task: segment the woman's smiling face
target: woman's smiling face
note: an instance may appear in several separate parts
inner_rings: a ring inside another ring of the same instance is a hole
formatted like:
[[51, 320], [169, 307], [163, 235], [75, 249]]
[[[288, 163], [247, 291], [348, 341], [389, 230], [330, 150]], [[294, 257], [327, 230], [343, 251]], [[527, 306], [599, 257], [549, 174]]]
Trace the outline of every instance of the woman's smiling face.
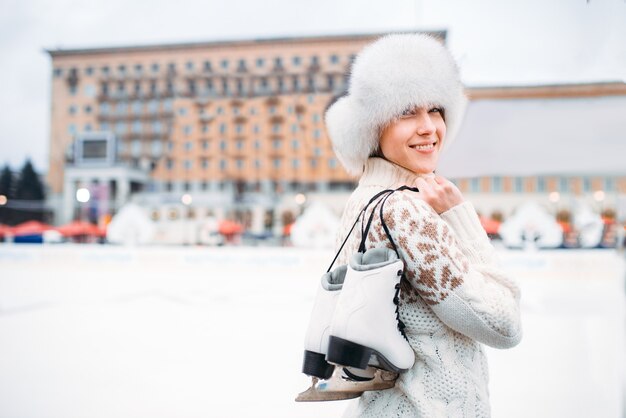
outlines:
[[420, 174], [432, 173], [435, 169], [438, 161], [440, 149], [446, 133], [446, 126], [444, 120], [443, 110], [438, 107], [419, 107], [406, 110], [399, 118], [393, 121], [383, 129], [379, 140], [381, 152], [386, 159], [411, 171]]

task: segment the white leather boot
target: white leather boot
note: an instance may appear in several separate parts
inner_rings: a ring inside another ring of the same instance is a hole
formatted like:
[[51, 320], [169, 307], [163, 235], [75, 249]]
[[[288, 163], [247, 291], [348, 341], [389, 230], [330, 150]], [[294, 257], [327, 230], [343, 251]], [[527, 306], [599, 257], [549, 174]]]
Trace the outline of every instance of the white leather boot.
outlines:
[[332, 374], [334, 369], [334, 365], [328, 363], [325, 358], [327, 351], [331, 320], [342, 288], [347, 269], [347, 265], [343, 265], [336, 268], [330, 272], [325, 273], [322, 277], [320, 286], [316, 295], [314, 306], [311, 315], [305, 339], [305, 349], [302, 370], [305, 374], [323, 379], [328, 379]]
[[350, 261], [332, 319], [326, 360], [331, 363], [364, 369], [369, 365], [393, 372], [399, 373], [413, 367], [415, 355], [404, 335], [402, 330], [404, 326], [397, 316], [398, 293], [404, 265], [393, 250], [386, 248], [376, 248], [354, 255]]

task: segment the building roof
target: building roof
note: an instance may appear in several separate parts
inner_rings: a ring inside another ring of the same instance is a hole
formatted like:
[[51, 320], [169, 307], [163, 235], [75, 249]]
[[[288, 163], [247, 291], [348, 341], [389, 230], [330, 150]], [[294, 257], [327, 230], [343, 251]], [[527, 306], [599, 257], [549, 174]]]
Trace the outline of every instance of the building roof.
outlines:
[[[51, 57], [61, 56], [102, 54], [132, 52], [159, 51], [168, 50], [193, 49], [240, 46], [245, 46], [263, 44], [290, 43], [299, 42], [328, 42], [363, 39], [371, 38], [385, 35], [392, 32], [400, 32], [402, 31], [395, 30], [388, 32], [345, 34], [327, 35], [283, 37], [231, 40], [222, 40], [180, 43], [145, 45], [117, 46], [100, 47], [96, 48], [54, 49], [44, 49]], [[428, 30], [420, 31], [412, 29], [408, 30], [402, 32], [413, 32], [426, 33], [439, 38], [445, 41], [447, 32], [444, 30]]]
[[437, 173], [447, 177], [456, 178], [481, 176], [582, 175], [626, 175], [626, 94], [612, 96], [561, 98], [504, 99], [475, 100], [470, 102], [460, 132], [452, 145], [441, 157]]

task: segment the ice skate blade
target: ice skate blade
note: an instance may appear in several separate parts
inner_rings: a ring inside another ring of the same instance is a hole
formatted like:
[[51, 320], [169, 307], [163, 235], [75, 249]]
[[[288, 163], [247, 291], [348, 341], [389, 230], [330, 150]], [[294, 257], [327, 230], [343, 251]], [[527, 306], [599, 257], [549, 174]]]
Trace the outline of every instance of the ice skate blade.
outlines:
[[388, 371], [377, 369], [373, 379], [366, 381], [354, 381], [346, 379], [340, 368], [336, 368], [335, 372], [330, 379], [321, 381], [315, 377], [312, 378], [312, 383], [311, 387], [297, 396], [296, 401], [299, 402], [324, 401], [343, 400], [355, 398], [361, 396], [364, 391], [383, 390], [393, 388], [398, 375]]

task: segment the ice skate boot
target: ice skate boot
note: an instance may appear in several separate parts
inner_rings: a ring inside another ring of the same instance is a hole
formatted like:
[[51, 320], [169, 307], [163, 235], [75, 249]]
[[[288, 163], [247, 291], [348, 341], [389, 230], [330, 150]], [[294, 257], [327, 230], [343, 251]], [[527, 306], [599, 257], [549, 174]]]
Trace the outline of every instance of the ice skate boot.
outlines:
[[353, 255], [347, 270], [342, 290], [339, 296], [331, 323], [330, 334], [326, 359], [330, 363], [364, 369], [369, 365], [399, 374], [413, 366], [415, 359], [414, 353], [404, 334], [404, 324], [398, 319], [398, 297], [404, 264], [393, 250], [386, 248], [377, 248]]
[[305, 348], [303, 361], [302, 372], [308, 375], [323, 379], [329, 379], [333, 373], [334, 365], [327, 362], [325, 358], [327, 351], [331, 320], [341, 291], [348, 266], [344, 265], [336, 268], [330, 272], [324, 274], [321, 279], [321, 285], [318, 289], [313, 309], [311, 315], [305, 339]]
[[337, 267], [333, 271], [322, 275], [321, 285], [316, 296], [315, 302], [305, 339], [305, 347], [302, 370], [306, 374], [312, 377], [311, 387], [297, 396], [296, 401], [324, 401], [348, 399], [357, 397], [367, 390], [379, 390], [393, 387], [398, 374], [373, 369], [361, 370], [352, 372], [346, 368], [335, 369], [335, 365], [328, 363], [325, 358], [327, 353], [330, 325], [347, 270], [347, 265]]

